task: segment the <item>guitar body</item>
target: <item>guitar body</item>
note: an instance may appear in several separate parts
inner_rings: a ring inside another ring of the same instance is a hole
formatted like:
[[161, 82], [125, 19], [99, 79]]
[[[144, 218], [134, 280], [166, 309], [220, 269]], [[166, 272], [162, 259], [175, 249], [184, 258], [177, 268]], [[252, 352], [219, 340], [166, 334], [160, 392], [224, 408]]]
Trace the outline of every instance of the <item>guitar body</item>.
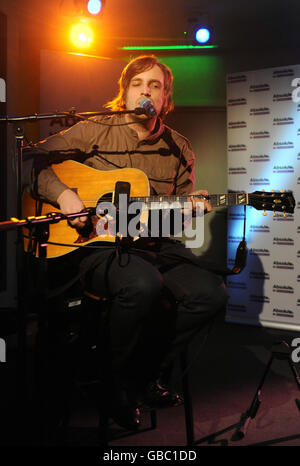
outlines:
[[[71, 160], [57, 164], [53, 164], [52, 168], [61, 181], [76, 192], [86, 207], [96, 207], [97, 203], [103, 196], [111, 194], [113, 200], [116, 183], [122, 181], [130, 183], [130, 197], [144, 197], [149, 195], [149, 182], [145, 173], [138, 169], [129, 168], [106, 171], [101, 171]], [[63, 246], [51, 244], [47, 244], [47, 258], [52, 258], [64, 255], [78, 248], [77, 244], [83, 245], [98, 241], [115, 242], [115, 237], [110, 235], [92, 238], [87, 241], [80, 240], [77, 230], [68, 225], [67, 221], [64, 220], [49, 226], [49, 242], [68, 244], [74, 244], [74, 248], [67, 246]], [[38, 215], [44, 215], [51, 212], [61, 212], [51, 204], [43, 202], [41, 211], [37, 213], [37, 207], [40, 202], [35, 200], [25, 191], [23, 199], [23, 217], [28, 217]], [[25, 250], [28, 250], [29, 240], [25, 238]], [[29, 234], [27, 229], [25, 234]]]

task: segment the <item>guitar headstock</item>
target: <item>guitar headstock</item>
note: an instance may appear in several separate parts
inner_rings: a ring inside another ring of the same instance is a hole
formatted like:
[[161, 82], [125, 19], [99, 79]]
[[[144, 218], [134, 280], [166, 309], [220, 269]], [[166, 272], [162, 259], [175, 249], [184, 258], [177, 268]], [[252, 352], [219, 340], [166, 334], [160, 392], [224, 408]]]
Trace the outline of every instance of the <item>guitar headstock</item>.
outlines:
[[287, 213], [294, 213], [295, 204], [295, 200], [292, 191], [283, 191], [277, 192], [273, 191], [269, 192], [261, 191], [257, 191], [248, 194], [248, 204], [252, 206], [258, 210], [263, 210], [265, 215], [265, 211], [273, 211], [275, 216], [275, 212]]

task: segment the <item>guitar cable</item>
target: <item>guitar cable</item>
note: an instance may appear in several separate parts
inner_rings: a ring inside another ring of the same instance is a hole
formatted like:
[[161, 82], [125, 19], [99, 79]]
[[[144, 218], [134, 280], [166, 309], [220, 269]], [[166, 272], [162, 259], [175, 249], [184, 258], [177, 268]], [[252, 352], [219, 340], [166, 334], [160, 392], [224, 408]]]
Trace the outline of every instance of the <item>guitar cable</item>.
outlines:
[[247, 244], [245, 239], [246, 229], [246, 205], [244, 205], [244, 217], [243, 236], [242, 240], [240, 243], [236, 251], [235, 263], [233, 268], [232, 270], [233, 274], [237, 274], [241, 273], [244, 268], [245, 268], [247, 260], [247, 251], [248, 253]]

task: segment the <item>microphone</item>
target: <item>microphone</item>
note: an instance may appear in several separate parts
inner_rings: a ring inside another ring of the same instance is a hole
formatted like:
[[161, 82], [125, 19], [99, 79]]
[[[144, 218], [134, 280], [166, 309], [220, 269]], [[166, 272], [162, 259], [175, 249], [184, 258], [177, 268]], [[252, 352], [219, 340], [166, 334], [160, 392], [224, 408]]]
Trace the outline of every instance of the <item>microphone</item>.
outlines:
[[149, 98], [144, 97], [140, 102], [139, 104], [139, 108], [136, 109], [138, 114], [142, 113], [152, 118], [153, 117], [157, 114], [152, 102]]

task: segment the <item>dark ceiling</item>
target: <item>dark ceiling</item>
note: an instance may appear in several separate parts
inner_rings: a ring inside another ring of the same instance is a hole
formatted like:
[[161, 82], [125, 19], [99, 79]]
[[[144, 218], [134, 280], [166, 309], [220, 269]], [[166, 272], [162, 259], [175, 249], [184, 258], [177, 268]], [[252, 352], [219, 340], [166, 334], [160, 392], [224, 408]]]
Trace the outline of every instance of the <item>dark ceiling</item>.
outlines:
[[[300, 0], [106, 0], [102, 15], [96, 21], [97, 29], [105, 39], [121, 45], [151, 43], [149, 44], [183, 43], [186, 39], [184, 32], [195, 22], [206, 21], [214, 27], [214, 39], [220, 50], [249, 49], [296, 47], [300, 47]], [[80, 5], [85, 4], [84, 0], [53, 0], [49, 1], [31, 0], [5, 0], [15, 2], [20, 19], [43, 33], [42, 38], [53, 37], [53, 31], [60, 32], [66, 29], [66, 24], [80, 12]]]

